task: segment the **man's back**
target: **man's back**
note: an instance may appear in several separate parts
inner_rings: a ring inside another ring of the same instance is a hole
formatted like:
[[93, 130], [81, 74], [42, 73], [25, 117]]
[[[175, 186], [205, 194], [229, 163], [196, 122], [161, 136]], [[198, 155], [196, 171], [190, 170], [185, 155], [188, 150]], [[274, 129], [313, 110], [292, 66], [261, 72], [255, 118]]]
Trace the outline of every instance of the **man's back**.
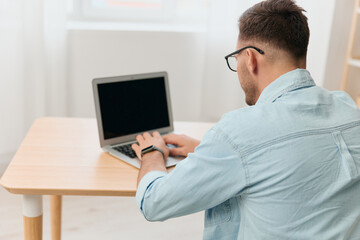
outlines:
[[219, 124], [219, 127], [227, 136], [240, 155], [246, 174], [246, 189], [241, 195], [236, 196], [237, 204], [230, 204], [232, 214], [239, 211], [240, 217], [239, 239], [360, 239], [360, 207], [358, 203], [360, 196], [360, 111], [346, 94], [341, 92], [329, 92], [315, 85], [305, 70], [296, 70], [282, 76], [266, 88], [255, 106], [228, 113]]
[[224, 115], [220, 122], [207, 132], [200, 144], [186, 159], [180, 162], [172, 172], [153, 171], [144, 176], [139, 184], [136, 198], [139, 207], [146, 218], [151, 221], [157, 221], [205, 210], [205, 220], [204, 239], [272, 239], [360, 239], [360, 208], [358, 202], [360, 195], [360, 111], [348, 95], [341, 92], [329, 92], [315, 85], [308, 71], [297, 69], [281, 76], [265, 88], [255, 106], [240, 109]]

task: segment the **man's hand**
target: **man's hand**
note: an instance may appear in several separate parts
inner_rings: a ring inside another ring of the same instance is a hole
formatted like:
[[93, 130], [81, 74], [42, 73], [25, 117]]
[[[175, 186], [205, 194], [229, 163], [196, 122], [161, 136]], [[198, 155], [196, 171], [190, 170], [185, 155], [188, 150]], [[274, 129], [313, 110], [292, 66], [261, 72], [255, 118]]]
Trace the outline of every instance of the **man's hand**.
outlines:
[[[133, 144], [132, 147], [135, 152], [137, 156], [141, 161], [141, 165], [140, 170], [138, 176], [138, 185], [141, 180], [148, 172], [155, 171], [162, 171], [167, 172], [165, 163], [167, 158], [169, 154], [169, 150], [159, 132], [155, 131], [152, 136], [147, 132], [142, 135], [138, 135], [136, 138], [139, 144]], [[147, 153], [141, 158], [141, 150], [152, 145], [153, 145], [162, 150], [164, 154], [164, 157], [159, 151], [155, 151]]]
[[185, 156], [185, 157], [190, 153], [194, 152], [195, 148], [200, 144], [200, 141], [198, 140], [185, 135], [169, 134], [163, 137], [163, 138], [166, 143], [167, 144], [171, 144], [176, 145], [179, 147], [169, 149], [170, 151], [170, 155], [175, 156]]
[[153, 145], [162, 150], [164, 154], [164, 159], [163, 160], [165, 161], [169, 155], [169, 150], [159, 132], [155, 131], [156, 132], [153, 132], [152, 136], [147, 132], [146, 132], [142, 135], [138, 135], [136, 138], [138, 144], [134, 143], [132, 147], [136, 154], [139, 159], [142, 160], [141, 155], [141, 150], [152, 145]]

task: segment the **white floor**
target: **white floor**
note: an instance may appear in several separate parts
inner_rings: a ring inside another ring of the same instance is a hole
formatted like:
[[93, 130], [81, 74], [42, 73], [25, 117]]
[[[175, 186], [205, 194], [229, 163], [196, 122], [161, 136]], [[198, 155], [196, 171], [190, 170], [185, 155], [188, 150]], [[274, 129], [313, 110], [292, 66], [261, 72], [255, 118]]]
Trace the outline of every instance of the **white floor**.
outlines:
[[[163, 222], [151, 223], [145, 220], [137, 208], [134, 198], [106, 197], [92, 197], [70, 196], [63, 196], [63, 205], [62, 238], [64, 240], [116, 240], [139, 240], [143, 239], [150, 240], [154, 239], [159, 240], [163, 239], [182, 240], [202, 239], [203, 223], [203, 212]], [[19, 195], [14, 195], [9, 193], [0, 186], [0, 240], [19, 240], [23, 239], [22, 205], [22, 197]], [[49, 196], [44, 196], [43, 237], [44, 240], [50, 240]], [[0, 162], [0, 177], [8, 165]]]

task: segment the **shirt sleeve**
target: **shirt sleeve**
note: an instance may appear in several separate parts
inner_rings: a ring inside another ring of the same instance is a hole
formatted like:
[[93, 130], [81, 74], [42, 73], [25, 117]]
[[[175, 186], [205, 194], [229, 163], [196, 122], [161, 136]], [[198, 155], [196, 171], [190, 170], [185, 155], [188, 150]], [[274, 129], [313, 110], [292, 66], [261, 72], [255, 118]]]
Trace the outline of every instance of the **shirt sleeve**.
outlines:
[[211, 208], [233, 197], [241, 194], [246, 186], [246, 173], [241, 156], [236, 152], [236, 148], [221, 130], [216, 126], [206, 133], [200, 145], [196, 148], [194, 153], [189, 154], [187, 158], [178, 163], [174, 170], [169, 173], [154, 171], [146, 174], [140, 181], [136, 195], [136, 201], [138, 206], [146, 219], [150, 221], [160, 221], [189, 214]]

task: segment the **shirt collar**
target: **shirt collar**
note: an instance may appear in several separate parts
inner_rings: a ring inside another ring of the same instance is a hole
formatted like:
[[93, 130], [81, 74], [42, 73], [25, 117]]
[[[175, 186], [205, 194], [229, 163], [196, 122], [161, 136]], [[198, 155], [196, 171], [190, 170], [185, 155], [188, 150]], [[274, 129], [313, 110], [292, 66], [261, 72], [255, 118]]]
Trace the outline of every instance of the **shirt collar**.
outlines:
[[284, 94], [291, 91], [302, 88], [314, 86], [316, 85], [310, 74], [307, 70], [303, 69], [297, 69], [282, 75], [266, 87], [262, 92], [256, 104], [269, 103], [276, 101], [276, 99], [280, 97]]

